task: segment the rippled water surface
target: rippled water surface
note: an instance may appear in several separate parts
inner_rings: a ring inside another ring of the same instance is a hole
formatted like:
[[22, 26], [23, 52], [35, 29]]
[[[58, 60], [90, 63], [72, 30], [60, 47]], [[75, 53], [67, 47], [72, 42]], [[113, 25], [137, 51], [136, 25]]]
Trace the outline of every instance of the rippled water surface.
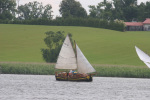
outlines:
[[142, 79], [128, 78], [124, 78], [96, 77], [93, 78], [93, 82], [80, 82], [60, 81], [56, 81], [54, 76], [44, 75], [7, 75], [1, 74], [0, 77], [0, 100], [150, 100], [150, 79]]

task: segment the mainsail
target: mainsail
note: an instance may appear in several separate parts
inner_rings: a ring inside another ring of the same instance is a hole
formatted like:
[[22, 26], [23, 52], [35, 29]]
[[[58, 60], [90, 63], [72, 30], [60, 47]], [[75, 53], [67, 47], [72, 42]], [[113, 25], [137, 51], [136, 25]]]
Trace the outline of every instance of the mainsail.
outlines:
[[137, 47], [135, 45], [136, 51], [140, 59], [150, 68], [150, 57], [145, 53]]
[[55, 66], [56, 69], [77, 69], [78, 71], [78, 73], [91, 73], [95, 72], [95, 70], [85, 57], [77, 45], [76, 43], [77, 59], [76, 57], [71, 43], [68, 34], [63, 44], [58, 57], [57, 62]]
[[57, 62], [55, 66], [56, 69], [77, 69], [77, 66], [75, 54], [73, 50], [73, 48], [68, 35], [66, 36], [68, 37], [66, 37], [61, 49], [58, 57]]
[[77, 63], [78, 69], [78, 73], [90, 73], [95, 72], [95, 70], [85, 57], [78, 46], [77, 45], [76, 43], [77, 57]]

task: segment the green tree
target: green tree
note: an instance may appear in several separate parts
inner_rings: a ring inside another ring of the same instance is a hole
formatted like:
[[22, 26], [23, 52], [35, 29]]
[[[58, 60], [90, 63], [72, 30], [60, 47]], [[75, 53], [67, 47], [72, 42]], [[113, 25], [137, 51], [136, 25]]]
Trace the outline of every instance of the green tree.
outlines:
[[126, 21], [134, 21], [132, 20], [137, 19], [138, 10], [137, 9], [137, 0], [124, 0], [124, 2], [122, 8], [124, 14], [123, 14], [125, 18]]
[[90, 12], [89, 16], [93, 18], [97, 18], [98, 17], [97, 14], [98, 14], [97, 9], [95, 6], [91, 5], [88, 7], [90, 8], [89, 11]]
[[90, 5], [89, 8], [90, 8], [89, 12], [90, 12], [89, 16], [91, 17], [98, 18], [102, 19], [111, 20], [113, 19], [112, 12], [113, 9], [112, 4], [111, 2], [106, 2], [108, 1], [104, 0], [105, 1], [97, 4], [99, 5], [95, 6]]
[[56, 62], [58, 54], [59, 54], [60, 50], [61, 47], [64, 40], [64, 33], [63, 35], [64, 32], [59, 31], [57, 32], [49, 31], [45, 33], [46, 35], [46, 39], [45, 37], [44, 41], [47, 46], [47, 49], [41, 49], [43, 57], [43, 59], [47, 62]]
[[104, 1], [100, 3], [99, 2], [97, 6], [89, 6], [90, 10], [90, 15], [88, 16], [92, 17], [96, 17], [102, 19], [111, 20], [120, 19], [118, 20], [132, 21], [133, 19], [137, 19], [138, 13], [137, 6], [138, 8], [137, 1], [138, 0], [114, 0], [111, 2], [109, 2], [105, 0]]
[[15, 11], [16, 3], [14, 1], [10, 0], [0, 0], [0, 19], [4, 20], [8, 19], [9, 20], [13, 19], [13, 18], [15, 15]]
[[123, 14], [122, 5], [123, 7], [123, 1], [121, 0], [113, 0], [113, 4], [114, 8], [113, 11], [113, 15], [114, 19], [119, 19], [124, 20], [125, 18]]
[[52, 19], [52, 15], [53, 17], [52, 13], [53, 11], [52, 10], [52, 6], [48, 4], [45, 6], [44, 7], [44, 12], [43, 10], [42, 18], [47, 19]]
[[144, 21], [145, 19], [145, 11], [146, 5], [143, 3], [141, 3], [138, 7], [138, 21]]
[[138, 21], [143, 21], [147, 18], [150, 18], [150, 9], [149, 11], [150, 7], [150, 2], [143, 3], [143, 2], [139, 5], [138, 6]]
[[32, 2], [30, 2], [24, 5], [19, 6], [18, 8], [18, 12], [19, 18], [23, 19], [27, 19], [28, 20], [41, 18], [52, 19], [52, 15], [51, 12], [52, 14], [52, 9], [51, 5], [47, 4], [46, 6], [43, 6], [43, 4], [36, 1]]
[[65, 18], [68, 17], [87, 17], [87, 13], [85, 9], [82, 7], [80, 3], [74, 0], [62, 0], [62, 1], [60, 5], [60, 10], [59, 8], [60, 14], [63, 15], [61, 16]]
[[150, 18], [150, 1], [148, 2], [146, 2], [144, 15], [145, 18]]
[[[43, 57], [43, 59], [47, 62], [56, 62], [58, 56], [64, 40], [65, 39], [64, 32], [58, 31], [56, 32], [50, 31], [46, 32], [45, 31], [46, 37], [44, 40], [44, 41], [47, 47], [47, 49], [41, 49]], [[68, 33], [70, 38], [72, 37], [71, 33]]]
[[137, 9], [137, 0], [113, 0], [114, 10], [114, 11], [113, 15], [115, 19], [119, 19], [127, 21], [132, 21], [133, 19], [137, 19], [138, 10]]

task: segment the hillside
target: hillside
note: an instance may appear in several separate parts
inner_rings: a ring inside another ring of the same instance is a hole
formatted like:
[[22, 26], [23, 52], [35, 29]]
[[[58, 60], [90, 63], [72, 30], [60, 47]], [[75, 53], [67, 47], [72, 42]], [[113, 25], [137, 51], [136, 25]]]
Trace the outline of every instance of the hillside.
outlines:
[[42, 55], [40, 49], [42, 48], [46, 48], [46, 47], [43, 40], [45, 38], [45, 34], [43, 34], [47, 31], [62, 31], [69, 32], [73, 34], [73, 39], [75, 39], [78, 45], [85, 55], [89, 61], [93, 64], [108, 64], [115, 65], [127, 65], [146, 66], [139, 59], [135, 51], [134, 45], [135, 47], [135, 45], [147, 53], [150, 54], [150, 41], [149, 36], [150, 38], [150, 32], [145, 32], [141, 31], [137, 32], [120, 32], [111, 30], [96, 28], [84, 27], [62, 26], [53, 26], [31, 25], [24, 25], [4, 24], [0, 24], [0, 62], [44, 62], [42, 58]]

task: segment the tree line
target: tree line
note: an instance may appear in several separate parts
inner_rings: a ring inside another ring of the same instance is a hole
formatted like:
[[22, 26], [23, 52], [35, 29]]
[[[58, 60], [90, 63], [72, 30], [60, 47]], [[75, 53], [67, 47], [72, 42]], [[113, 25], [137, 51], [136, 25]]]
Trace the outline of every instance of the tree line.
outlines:
[[112, 2], [109, 2], [105, 0], [104, 1], [100, 3], [96, 6], [89, 6], [90, 8], [90, 13], [89, 17], [90, 16], [102, 19], [113, 20], [118, 19], [123, 20], [128, 22], [131, 21], [143, 21], [147, 18], [150, 18], [150, 1], [148, 1], [145, 3], [141, 2], [138, 6], [137, 1], [138, 0], [112, 0]]
[[[112, 0], [111, 2], [106, 0], [97, 4], [96, 6], [90, 5], [89, 8], [89, 13], [88, 15], [86, 11], [78, 1], [74, 0], [62, 0], [62, 1], [59, 6], [60, 7], [59, 11], [61, 15], [62, 16], [57, 16], [54, 20], [52, 13], [53, 13], [52, 8], [53, 7], [49, 4], [43, 6], [43, 4], [36, 1], [27, 3], [23, 5], [21, 5], [17, 7], [16, 3], [12, 0], [0, 0], [0, 23], [29, 24], [56, 25], [77, 26], [84, 26], [97, 27], [109, 29], [119, 30], [123, 31], [125, 26], [124, 25], [123, 21], [144, 21], [145, 19], [150, 17], [150, 2], [142, 3], [139, 5], [137, 4], [137, 0]], [[114, 27], [117, 26], [116, 28]]]

